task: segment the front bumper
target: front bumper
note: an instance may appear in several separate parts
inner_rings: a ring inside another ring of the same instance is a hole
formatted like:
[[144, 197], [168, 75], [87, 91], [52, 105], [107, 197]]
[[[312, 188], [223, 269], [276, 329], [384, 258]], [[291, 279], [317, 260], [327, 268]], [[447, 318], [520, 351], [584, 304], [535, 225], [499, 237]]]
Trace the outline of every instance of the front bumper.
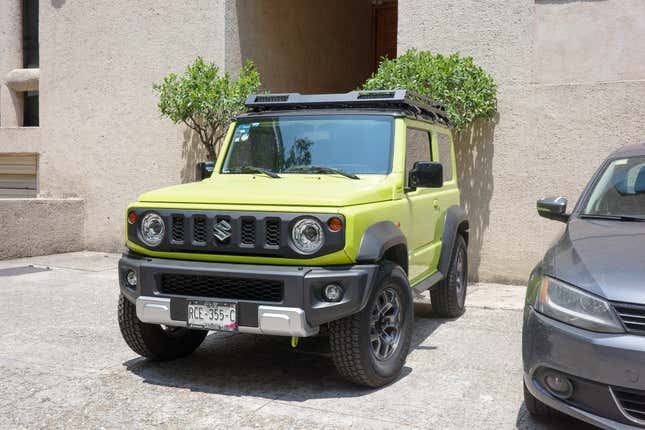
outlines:
[[[242, 332], [304, 337], [318, 334], [319, 325], [360, 312], [366, 304], [378, 269], [378, 265], [364, 265], [319, 267], [256, 265], [188, 261], [146, 257], [132, 252], [123, 255], [119, 262], [119, 281], [121, 293], [136, 306], [138, 318], [143, 322], [185, 327], [187, 323], [187, 301], [211, 299], [238, 303], [238, 329]], [[197, 277], [201, 279], [216, 278], [229, 280], [239, 288], [238, 280], [250, 281], [257, 288], [262, 288], [262, 282], [282, 285], [282, 295], [265, 300], [234, 298], [235, 294], [220, 298], [211, 295], [205, 296], [195, 295], [193, 291], [184, 294], [175, 290], [172, 295], [164, 292], [163, 283], [164, 276]], [[342, 300], [334, 303], [323, 300], [321, 290], [331, 282], [343, 286], [344, 292]], [[126, 283], [126, 275], [131, 269], [135, 272], [138, 280], [136, 287], [132, 288]]]
[[[523, 346], [524, 380], [529, 391], [542, 402], [559, 411], [600, 427], [615, 429], [645, 429], [645, 420], [636, 412], [628, 412], [630, 405], [625, 404], [619, 392], [635, 393], [636, 399], [645, 398], [645, 337], [626, 334], [608, 334], [592, 332], [561, 323], [536, 312], [530, 305], [525, 310], [523, 334]], [[565, 400], [552, 395], [546, 387], [541, 377], [542, 373], [549, 368], [569, 375], [574, 387], [573, 395]]]

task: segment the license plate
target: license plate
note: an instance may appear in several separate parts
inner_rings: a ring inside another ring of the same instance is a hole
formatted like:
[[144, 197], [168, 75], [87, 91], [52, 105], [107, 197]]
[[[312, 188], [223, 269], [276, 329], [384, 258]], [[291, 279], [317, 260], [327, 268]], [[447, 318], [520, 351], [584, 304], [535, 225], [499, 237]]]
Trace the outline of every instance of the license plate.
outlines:
[[212, 330], [229, 331], [237, 331], [237, 307], [235, 303], [226, 303], [211, 301], [189, 301], [187, 308], [187, 319], [188, 327]]

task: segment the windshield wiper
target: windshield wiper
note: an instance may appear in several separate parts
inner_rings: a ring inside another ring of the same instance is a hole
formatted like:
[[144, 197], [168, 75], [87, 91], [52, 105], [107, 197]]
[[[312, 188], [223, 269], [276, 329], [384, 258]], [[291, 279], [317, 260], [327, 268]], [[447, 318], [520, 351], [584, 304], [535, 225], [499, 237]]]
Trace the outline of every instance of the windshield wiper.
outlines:
[[232, 173], [238, 172], [245, 173], [257, 173], [264, 174], [272, 178], [280, 178], [280, 176], [274, 172], [268, 169], [263, 168], [254, 166], [250, 166], [246, 165], [248, 166], [243, 166], [238, 169], [232, 170], [229, 171]]
[[579, 216], [582, 218], [612, 220], [632, 222], [645, 222], [645, 217], [638, 216], [624, 215], [612, 215], [608, 214], [604, 215], [600, 214], [583, 214]]
[[306, 172], [319, 173], [338, 174], [346, 177], [352, 179], [360, 179], [357, 175], [340, 170], [328, 167], [320, 166], [291, 166], [284, 171], [287, 172]]

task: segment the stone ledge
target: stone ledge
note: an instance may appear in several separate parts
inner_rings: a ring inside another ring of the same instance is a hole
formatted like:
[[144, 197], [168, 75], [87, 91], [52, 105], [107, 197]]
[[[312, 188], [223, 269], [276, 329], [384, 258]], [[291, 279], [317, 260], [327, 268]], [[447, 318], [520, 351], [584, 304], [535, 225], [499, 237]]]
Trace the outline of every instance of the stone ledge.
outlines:
[[33, 91], [38, 91], [39, 87], [39, 68], [30, 68], [26, 69], [15, 69], [9, 72], [5, 78], [5, 82], [8, 87], [14, 91], [18, 92]]
[[16, 198], [0, 199], [0, 231], [2, 235], [0, 242], [0, 259], [34, 256], [83, 250], [84, 244], [84, 200], [80, 199]]

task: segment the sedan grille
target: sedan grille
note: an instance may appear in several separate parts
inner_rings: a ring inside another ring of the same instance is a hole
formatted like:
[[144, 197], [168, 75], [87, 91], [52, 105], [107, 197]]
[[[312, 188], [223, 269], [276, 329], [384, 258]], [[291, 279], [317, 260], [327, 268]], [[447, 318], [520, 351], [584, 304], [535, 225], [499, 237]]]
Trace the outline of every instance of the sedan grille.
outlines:
[[235, 300], [244, 300], [270, 302], [281, 302], [283, 298], [283, 285], [282, 281], [257, 279], [225, 277], [173, 274], [162, 274], [160, 293], [179, 295], [216, 298]]
[[645, 335], [645, 305], [640, 305], [621, 303], [612, 303], [619, 317], [628, 331], [633, 334], [641, 335]]
[[641, 421], [645, 421], [645, 391], [630, 390], [622, 388], [611, 388], [617, 400], [624, 411], [633, 418], [637, 419]]

